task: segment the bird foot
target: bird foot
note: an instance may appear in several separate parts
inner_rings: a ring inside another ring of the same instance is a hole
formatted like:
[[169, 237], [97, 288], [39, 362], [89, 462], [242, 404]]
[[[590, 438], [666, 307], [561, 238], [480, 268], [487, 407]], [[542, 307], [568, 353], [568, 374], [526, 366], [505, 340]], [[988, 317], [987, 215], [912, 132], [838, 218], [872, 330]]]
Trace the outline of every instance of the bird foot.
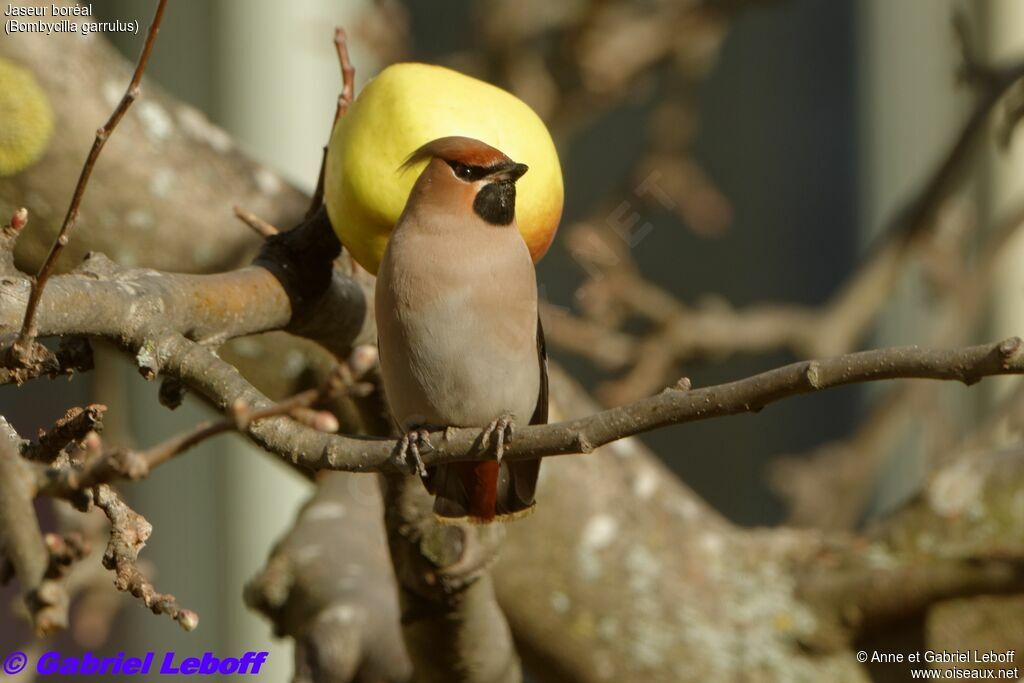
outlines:
[[508, 413], [500, 416], [490, 423], [486, 429], [482, 432], [481, 440], [484, 445], [490, 443], [493, 439], [496, 460], [500, 463], [503, 457], [506, 444], [511, 444], [515, 429], [514, 416]]
[[428, 429], [419, 426], [407, 432], [399, 439], [396, 449], [395, 456], [398, 461], [409, 466], [411, 474], [415, 474], [421, 478], [426, 476], [426, 467], [420, 453], [421, 448], [425, 451], [433, 450], [433, 446], [430, 441]]

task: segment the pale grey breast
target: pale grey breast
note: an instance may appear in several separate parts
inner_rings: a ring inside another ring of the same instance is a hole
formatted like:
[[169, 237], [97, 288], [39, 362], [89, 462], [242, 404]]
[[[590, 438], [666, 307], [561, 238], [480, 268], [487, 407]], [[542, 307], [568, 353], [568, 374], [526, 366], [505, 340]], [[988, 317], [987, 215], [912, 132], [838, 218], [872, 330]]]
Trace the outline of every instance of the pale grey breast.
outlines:
[[417, 425], [484, 426], [503, 413], [512, 413], [522, 425], [527, 422], [534, 410], [539, 390], [539, 362], [536, 345], [537, 303], [535, 272], [526, 247], [514, 226], [502, 227], [474, 225], [457, 233], [411, 230], [395, 231], [378, 274], [376, 306], [382, 373], [389, 404], [404, 429]]

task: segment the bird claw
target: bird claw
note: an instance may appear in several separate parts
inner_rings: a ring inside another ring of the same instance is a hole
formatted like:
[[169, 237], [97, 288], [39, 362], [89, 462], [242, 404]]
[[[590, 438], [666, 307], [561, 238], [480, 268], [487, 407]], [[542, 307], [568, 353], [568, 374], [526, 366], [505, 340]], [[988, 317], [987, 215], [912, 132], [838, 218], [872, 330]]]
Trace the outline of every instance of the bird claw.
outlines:
[[483, 431], [481, 438], [483, 445], [490, 443], [493, 436], [496, 461], [500, 463], [504, 455], [505, 445], [511, 444], [515, 429], [514, 417], [510, 414], [503, 414], [489, 424], [487, 428]]
[[426, 467], [420, 453], [421, 447], [425, 451], [433, 450], [433, 446], [430, 441], [428, 430], [422, 427], [413, 429], [404, 434], [398, 442], [395, 456], [398, 461], [409, 466], [412, 473], [422, 478], [426, 476]]

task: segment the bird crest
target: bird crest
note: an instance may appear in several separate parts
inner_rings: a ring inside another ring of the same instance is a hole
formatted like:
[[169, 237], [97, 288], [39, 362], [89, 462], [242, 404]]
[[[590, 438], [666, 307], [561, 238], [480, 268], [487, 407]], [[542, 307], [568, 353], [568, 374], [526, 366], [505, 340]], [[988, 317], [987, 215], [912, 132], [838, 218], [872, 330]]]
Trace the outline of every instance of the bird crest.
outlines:
[[514, 163], [511, 159], [499, 150], [477, 139], [461, 136], [448, 136], [435, 139], [424, 144], [411, 154], [400, 167], [400, 171], [404, 172], [421, 161], [427, 161], [436, 157], [450, 163], [460, 163], [469, 167], [492, 170], [500, 170], [504, 167], [511, 167]]

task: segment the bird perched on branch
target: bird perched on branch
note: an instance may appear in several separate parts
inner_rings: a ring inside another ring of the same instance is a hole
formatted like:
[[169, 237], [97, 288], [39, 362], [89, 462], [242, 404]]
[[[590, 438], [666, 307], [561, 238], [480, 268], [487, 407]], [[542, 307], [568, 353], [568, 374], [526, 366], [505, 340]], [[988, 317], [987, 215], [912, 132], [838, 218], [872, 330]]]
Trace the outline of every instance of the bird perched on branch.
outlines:
[[434, 513], [441, 518], [483, 522], [518, 516], [532, 509], [540, 461], [501, 461], [504, 445], [511, 437], [516, 422], [538, 424], [547, 422], [547, 376], [543, 335], [538, 316], [538, 301], [534, 264], [516, 223], [516, 182], [528, 169], [480, 140], [455, 136], [431, 140], [407, 158], [406, 170], [426, 161], [387, 244], [378, 273], [375, 302], [381, 370], [389, 406], [405, 434], [400, 448], [419, 463], [419, 448], [429, 446], [425, 429], [451, 426], [483, 428], [483, 443], [495, 446], [495, 460], [440, 465], [423, 472], [428, 489], [436, 496]]

